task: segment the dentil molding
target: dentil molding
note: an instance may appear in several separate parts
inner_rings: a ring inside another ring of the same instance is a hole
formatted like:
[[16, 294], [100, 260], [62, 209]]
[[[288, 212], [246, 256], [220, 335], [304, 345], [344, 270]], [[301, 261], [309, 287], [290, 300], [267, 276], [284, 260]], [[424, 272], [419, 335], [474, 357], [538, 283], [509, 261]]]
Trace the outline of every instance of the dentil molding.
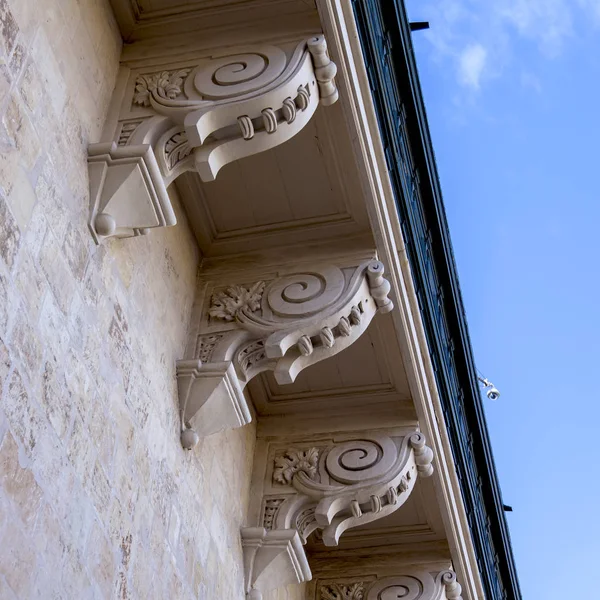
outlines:
[[292, 383], [301, 371], [342, 351], [358, 339], [378, 312], [389, 312], [394, 307], [388, 296], [390, 284], [383, 276], [382, 262], [371, 260], [357, 266], [343, 269], [333, 265], [316, 265], [311, 269], [293, 272], [269, 281], [259, 280], [249, 284], [232, 284], [208, 293], [191, 356], [177, 362], [177, 375], [182, 424], [182, 445], [189, 450], [202, 437], [224, 429], [240, 427], [251, 421], [251, 413], [243, 391], [250, 378], [270, 369], [279, 384]]
[[173, 68], [132, 73], [124, 91], [112, 103], [120, 107], [117, 119], [104, 128], [113, 132], [112, 139], [89, 146], [89, 159], [91, 208], [89, 226], [97, 244], [109, 237], [129, 237], [147, 233], [153, 228], [176, 224], [166, 189], [173, 180], [185, 171], [196, 171], [203, 181], [212, 181], [225, 164], [278, 146], [296, 135], [309, 121], [319, 105], [330, 105], [339, 98], [335, 83], [336, 65], [329, 59], [324, 36], [317, 35], [284, 47], [266, 45], [216, 52], [209, 58], [200, 58]]
[[[386, 517], [400, 508], [410, 496], [418, 477], [429, 477], [433, 472], [433, 454], [421, 432], [382, 433], [377, 431], [368, 431], [335, 439], [315, 439], [289, 447], [281, 447], [282, 441], [272, 441], [263, 478], [253, 478], [251, 492], [254, 498], [262, 498], [258, 520], [242, 530], [242, 542], [245, 559], [246, 591], [250, 600], [260, 600], [263, 594], [278, 587], [310, 580], [312, 576], [303, 547], [312, 531], [320, 530], [325, 546], [336, 546], [344, 531]], [[366, 598], [376, 600], [401, 597], [375, 591]], [[351, 595], [338, 598], [361, 599], [359, 588], [350, 586]], [[435, 599], [445, 597], [428, 593], [414, 598]], [[328, 596], [322, 595], [317, 598], [329, 600]], [[332, 590], [329, 596], [337, 600]]]

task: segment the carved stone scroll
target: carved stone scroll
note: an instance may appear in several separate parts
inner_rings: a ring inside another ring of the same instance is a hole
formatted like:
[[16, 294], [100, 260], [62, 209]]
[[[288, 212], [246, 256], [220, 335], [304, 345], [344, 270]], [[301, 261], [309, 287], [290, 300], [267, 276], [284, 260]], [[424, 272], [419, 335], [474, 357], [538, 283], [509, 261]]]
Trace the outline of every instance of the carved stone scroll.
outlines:
[[[324, 544], [335, 547], [344, 531], [386, 517], [400, 508], [409, 497], [419, 476], [426, 477], [432, 474], [433, 452], [426, 446], [424, 435], [420, 432], [387, 435], [379, 432], [363, 432], [347, 439], [337, 440], [313, 440], [304, 446], [300, 444], [283, 451], [275, 451], [267, 465], [266, 480], [252, 482], [254, 494], [264, 493], [259, 521], [262, 526], [260, 539], [284, 539], [297, 539], [304, 545], [309, 535], [316, 530], [320, 530]], [[262, 575], [261, 564], [247, 560], [246, 578], [248, 594], [256, 587], [262, 593], [274, 587], [270, 578]], [[383, 592], [387, 588], [374, 586], [375, 592], [364, 595], [364, 600], [384, 600], [397, 597]], [[349, 598], [361, 598], [358, 588], [348, 587]], [[243, 539], [247, 539], [249, 530], [256, 536], [257, 528], [243, 529]], [[290, 576], [278, 585], [292, 583], [302, 580]], [[301, 553], [301, 548], [295, 548], [295, 561]], [[433, 595], [426, 595], [422, 598], [438, 598]], [[427, 584], [435, 585], [432, 578]], [[332, 590], [329, 596], [336, 598]]]
[[398, 599], [407, 600], [461, 600], [461, 587], [458, 583], [454, 572], [449, 570], [436, 573], [430, 573], [426, 571], [408, 570], [400, 575], [380, 578], [373, 581], [345, 581], [341, 578], [339, 580], [319, 582], [316, 588], [315, 600], [394, 600]]
[[266, 45], [226, 51], [166, 70], [133, 73], [126, 97], [120, 99], [121, 110], [117, 122], [106, 125], [114, 128], [115, 134], [111, 142], [91, 145], [89, 149], [91, 206], [89, 226], [97, 243], [108, 237], [129, 237], [148, 232], [154, 227], [176, 224], [165, 188], [180, 174], [190, 170], [197, 171], [203, 181], [212, 181], [223, 166], [236, 160], [267, 150], [285, 142], [298, 133], [309, 121], [319, 104], [328, 105], [336, 101], [338, 94], [334, 79], [336, 68], [329, 58], [324, 36], [318, 35], [286, 48]]
[[223, 429], [239, 427], [250, 421], [250, 412], [243, 390], [248, 381], [260, 372], [271, 369], [280, 384], [291, 383], [303, 369], [342, 351], [361, 336], [377, 312], [389, 312], [394, 306], [387, 296], [390, 286], [383, 276], [383, 265], [377, 261], [369, 261], [357, 267], [343, 270], [335, 266], [316, 267], [309, 272], [291, 273], [269, 282], [261, 281], [227, 286], [212, 293], [206, 312], [208, 323], [196, 347], [196, 354], [177, 363], [178, 386], [184, 435], [181, 440], [188, 449], [196, 437], [187, 429], [192, 429], [201, 437]]

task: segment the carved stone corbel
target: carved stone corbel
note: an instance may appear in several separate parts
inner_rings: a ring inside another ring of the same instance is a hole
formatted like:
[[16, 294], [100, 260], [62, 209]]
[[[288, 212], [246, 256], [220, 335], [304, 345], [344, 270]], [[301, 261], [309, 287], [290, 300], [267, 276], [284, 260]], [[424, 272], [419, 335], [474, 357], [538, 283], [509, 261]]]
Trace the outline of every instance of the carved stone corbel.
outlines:
[[[260, 599], [262, 594], [277, 587], [310, 579], [310, 569], [297, 570], [296, 564], [305, 564], [306, 559], [299, 543], [305, 544], [309, 535], [316, 530], [320, 530], [324, 544], [335, 547], [344, 531], [382, 518], [399, 509], [409, 497], [419, 476], [428, 478], [432, 473], [433, 452], [426, 445], [424, 436], [421, 432], [403, 433], [399, 431], [396, 435], [377, 432], [365, 432], [338, 440], [314, 439], [306, 444], [297, 444], [291, 448], [283, 449], [274, 441], [270, 451], [264, 480], [252, 482], [253, 495], [263, 497], [258, 521], [254, 527], [242, 529], [242, 539], [245, 557], [246, 591], [249, 599]], [[277, 578], [272, 577], [274, 556], [256, 545], [271, 540], [296, 540], [293, 553], [280, 551], [277, 555]], [[375, 594], [372, 599], [381, 600], [382, 596]], [[423, 598], [438, 598], [432, 595]]]
[[90, 196], [93, 209], [89, 227], [96, 243], [107, 237], [128, 237], [147, 234], [152, 227], [169, 226], [176, 224], [176, 218], [159, 168], [151, 147], [146, 144], [122, 148], [113, 143], [91, 145], [89, 149], [88, 161]]
[[244, 566], [245, 572], [248, 576], [248, 585], [247, 596], [248, 600], [262, 600], [263, 593], [280, 587], [284, 587], [290, 583], [302, 583], [311, 579], [312, 575], [298, 533], [292, 530], [282, 531], [271, 531], [260, 527], [256, 528], [243, 528], [241, 532], [244, 555]]
[[292, 383], [303, 369], [342, 351], [359, 338], [377, 312], [388, 312], [394, 307], [388, 296], [390, 285], [383, 277], [383, 264], [373, 260], [353, 268], [341, 269], [332, 265], [314, 268], [308, 272], [292, 273], [268, 282], [258, 281], [251, 285], [233, 285], [213, 291], [206, 312], [207, 323], [201, 329], [195, 347], [194, 355], [177, 363], [178, 388], [183, 428], [182, 443], [185, 448], [192, 448], [198, 438], [228, 428], [240, 427], [251, 420], [250, 412], [243, 390], [248, 381], [260, 372], [272, 370], [279, 384]]
[[176, 224], [166, 190], [167, 186], [184, 171], [197, 171], [203, 181], [212, 181], [223, 166], [238, 159], [267, 150], [285, 142], [298, 133], [309, 121], [319, 104], [328, 105], [336, 101], [338, 94], [334, 79], [337, 66], [328, 58], [325, 37], [318, 35], [308, 39], [279, 47], [265, 45], [232, 51], [231, 49], [153, 73], [137, 72], [131, 74], [118, 119], [112, 126], [114, 137], [110, 142], [91, 145], [89, 149], [91, 208], [89, 226], [97, 243], [108, 237], [128, 237], [146, 233], [154, 227]]
[[395, 600], [399, 598], [406, 600], [462, 600], [461, 594], [462, 590], [456, 579], [456, 574], [450, 570], [434, 573], [425, 571], [407, 570], [396, 576], [379, 578], [374, 581], [367, 581], [354, 578], [350, 581], [342, 578], [331, 581], [319, 582], [316, 588], [315, 600]]

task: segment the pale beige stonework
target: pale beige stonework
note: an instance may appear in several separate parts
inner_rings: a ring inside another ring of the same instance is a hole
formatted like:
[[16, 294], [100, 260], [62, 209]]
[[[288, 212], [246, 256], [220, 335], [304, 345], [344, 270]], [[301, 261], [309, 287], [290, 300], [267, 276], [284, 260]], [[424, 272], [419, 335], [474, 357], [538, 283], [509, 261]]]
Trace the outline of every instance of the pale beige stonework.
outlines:
[[264, 600], [305, 600], [307, 592], [307, 583], [301, 584], [291, 584], [284, 588], [273, 590], [264, 596]]
[[247, 0], [0, 0], [0, 600], [36, 599], [372, 600], [399, 595], [429, 600], [474, 600], [482, 597], [472, 547], [409, 268], [350, 5], [342, 0]]
[[0, 599], [98, 598], [243, 598], [243, 584], [240, 531], [245, 516], [255, 433], [253, 425], [203, 439], [194, 453], [185, 453], [180, 444], [175, 364], [184, 351], [198, 268], [198, 247], [173, 196], [180, 227], [160, 230], [148, 237], [95, 245], [88, 230], [87, 146], [99, 138], [117, 72], [122, 41], [106, 0], [0, 0], [0, 385]]

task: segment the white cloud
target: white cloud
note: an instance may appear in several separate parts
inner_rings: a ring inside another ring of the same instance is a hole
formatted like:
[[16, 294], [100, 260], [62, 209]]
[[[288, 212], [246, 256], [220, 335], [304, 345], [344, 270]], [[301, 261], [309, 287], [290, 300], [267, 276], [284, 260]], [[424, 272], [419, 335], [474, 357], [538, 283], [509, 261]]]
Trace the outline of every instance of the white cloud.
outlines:
[[[600, 0], [407, 0], [411, 17], [417, 20], [430, 20], [432, 29], [423, 34], [432, 45], [432, 57], [436, 62], [449, 65], [448, 73], [455, 74], [460, 88], [471, 93], [480, 89], [488, 82], [516, 69], [527, 71], [529, 55], [522, 42], [534, 47], [546, 58], [552, 59], [561, 55], [576, 36], [580, 36], [585, 29], [600, 27]], [[521, 84], [534, 90], [539, 90], [541, 82], [536, 79], [535, 72], [521, 78]]]
[[516, 29], [521, 36], [536, 42], [543, 53], [551, 58], [560, 54], [567, 39], [573, 35], [572, 12], [572, 3], [567, 0], [504, 0], [495, 5], [497, 18], [503, 19]]
[[486, 63], [488, 54], [486, 49], [481, 44], [477, 43], [468, 45], [460, 54], [459, 58], [458, 71], [459, 80], [462, 84], [477, 90], [480, 86], [480, 82]]

